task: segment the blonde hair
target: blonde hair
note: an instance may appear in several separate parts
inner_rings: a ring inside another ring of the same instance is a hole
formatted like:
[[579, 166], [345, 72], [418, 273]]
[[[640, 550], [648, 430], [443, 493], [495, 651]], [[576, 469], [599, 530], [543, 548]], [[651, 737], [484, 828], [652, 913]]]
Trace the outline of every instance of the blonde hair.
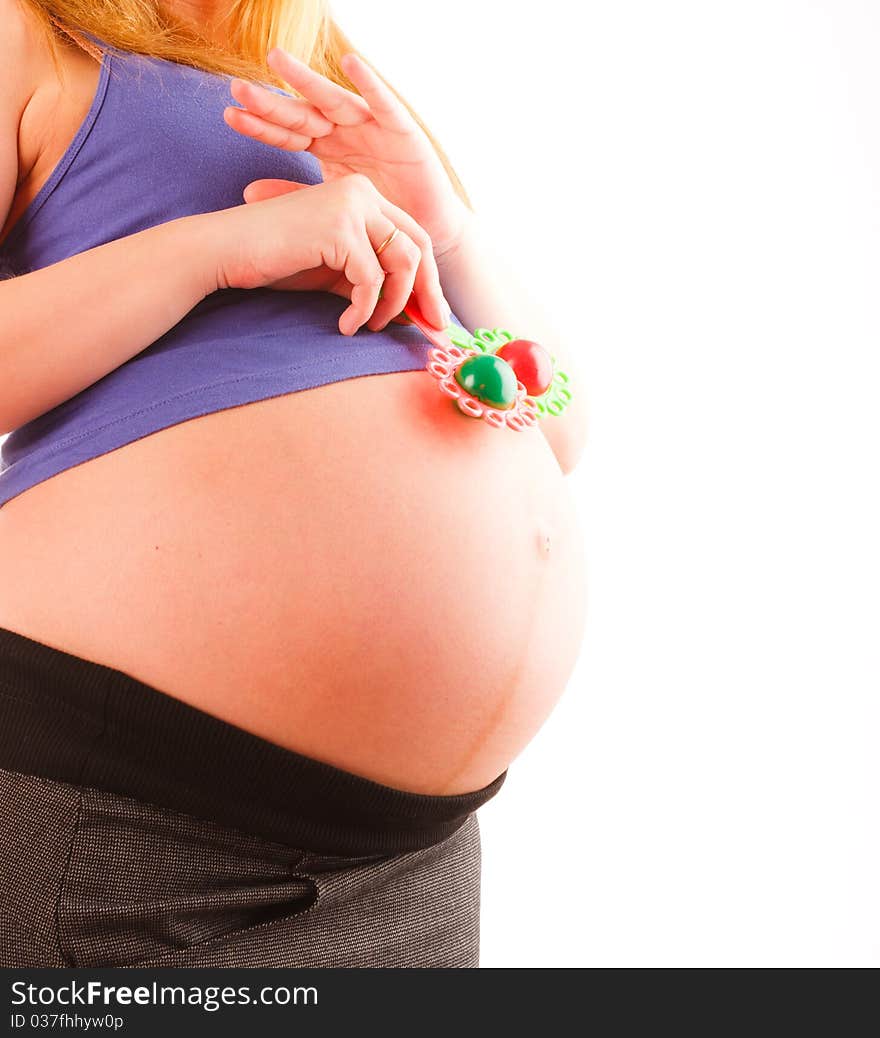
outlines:
[[472, 209], [471, 201], [443, 149], [410, 105], [347, 38], [331, 16], [328, 0], [228, 0], [229, 8], [223, 20], [229, 48], [220, 48], [200, 34], [196, 25], [168, 14], [159, 0], [20, 0], [35, 16], [43, 32], [55, 67], [59, 68], [57, 46], [61, 32], [97, 59], [101, 51], [81, 33], [87, 32], [117, 48], [194, 67], [209, 72], [270, 83], [286, 90], [291, 90], [266, 64], [265, 55], [273, 45], [283, 48], [332, 81], [357, 93], [356, 88], [340, 67], [341, 56], [355, 50], [404, 105], [431, 141], [458, 195]]

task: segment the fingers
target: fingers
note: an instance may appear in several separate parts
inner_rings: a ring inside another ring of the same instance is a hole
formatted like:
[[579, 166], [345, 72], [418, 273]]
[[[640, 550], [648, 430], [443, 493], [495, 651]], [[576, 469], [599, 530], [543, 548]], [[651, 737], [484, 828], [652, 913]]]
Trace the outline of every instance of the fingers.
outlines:
[[267, 178], [253, 181], [246, 186], [243, 192], [243, 198], [246, 203], [253, 203], [301, 190], [311, 186], [294, 181]]
[[403, 104], [366, 61], [354, 51], [344, 55], [341, 63], [344, 72], [354, 84], [367, 104], [377, 123], [384, 129], [394, 132], [408, 132], [416, 125], [411, 115]]
[[[425, 253], [433, 261], [429, 237], [414, 222], [408, 219], [421, 243], [415, 241], [378, 208], [364, 223], [364, 241], [358, 241], [350, 251], [344, 270], [346, 277], [352, 283], [351, 305], [341, 316], [339, 326], [343, 334], [352, 334], [366, 322], [370, 330], [380, 330], [401, 314], [414, 291], [423, 311], [432, 308], [438, 319], [424, 315], [439, 328], [446, 328], [449, 318], [435, 266], [432, 271], [425, 265]], [[396, 226], [399, 231], [378, 257], [375, 250], [394, 232]]]
[[237, 132], [273, 147], [289, 151], [302, 151], [307, 149], [312, 142], [313, 138], [295, 132], [259, 117], [244, 109], [229, 106], [224, 109], [223, 116], [225, 122]]
[[370, 119], [369, 107], [364, 99], [314, 71], [308, 66], [277, 46], [268, 52], [267, 62], [272, 70], [276, 72], [323, 115], [337, 125], [358, 125]]
[[[256, 84], [234, 77], [230, 83], [230, 92], [254, 120], [246, 120], [235, 114], [230, 115], [226, 121], [234, 120], [242, 125], [242, 132], [248, 132], [246, 128], [264, 124], [273, 125], [289, 131], [291, 141], [301, 138], [310, 140], [325, 136], [332, 131], [334, 124], [308, 102], [276, 93]], [[231, 107], [227, 110], [231, 113], [242, 113], [243, 109]], [[301, 150], [301, 145], [295, 150]]]
[[[398, 227], [396, 236], [383, 250], [378, 258], [385, 272], [385, 278], [380, 299], [368, 323], [368, 327], [374, 331], [380, 330], [393, 318], [402, 311], [413, 291], [421, 255], [419, 247]], [[376, 216], [367, 225], [367, 231], [374, 249], [378, 248], [395, 229], [396, 225], [381, 211], [377, 211]]]
[[444, 329], [449, 325], [450, 313], [444, 297], [431, 240], [426, 231], [406, 212], [379, 195], [378, 199], [381, 210], [401, 232], [380, 256], [383, 266], [387, 271], [393, 258], [397, 257], [402, 251], [408, 252], [407, 261], [415, 266], [411, 289], [396, 310], [392, 309], [392, 303], [383, 296], [381, 309], [369, 326], [372, 330], [377, 330], [402, 311], [413, 290], [423, 315], [435, 328]]
[[[362, 225], [361, 233], [356, 236], [346, 258], [343, 271], [352, 288], [350, 298], [351, 304], [341, 315], [338, 324], [341, 334], [353, 335], [374, 313], [386, 275], [375, 252], [375, 248], [367, 232], [366, 227]], [[385, 236], [393, 229], [391, 226]]]

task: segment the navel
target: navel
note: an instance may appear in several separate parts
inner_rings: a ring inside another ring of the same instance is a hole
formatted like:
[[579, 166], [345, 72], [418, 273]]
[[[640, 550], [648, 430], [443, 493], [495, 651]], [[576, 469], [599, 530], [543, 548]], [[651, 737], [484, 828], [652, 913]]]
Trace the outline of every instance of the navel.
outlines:
[[552, 549], [554, 537], [554, 531], [547, 525], [543, 525], [538, 529], [537, 536], [537, 542], [538, 552], [541, 557], [548, 557]]

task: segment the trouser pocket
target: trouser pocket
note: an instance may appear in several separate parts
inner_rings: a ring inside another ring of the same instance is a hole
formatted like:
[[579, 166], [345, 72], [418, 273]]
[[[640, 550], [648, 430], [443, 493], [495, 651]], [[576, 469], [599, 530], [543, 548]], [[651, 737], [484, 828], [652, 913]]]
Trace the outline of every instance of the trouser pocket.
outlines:
[[308, 912], [317, 900], [316, 884], [297, 870], [304, 852], [198, 818], [97, 789], [83, 788], [73, 841], [58, 900], [57, 921], [59, 946], [70, 967], [128, 966], [182, 949], [191, 949]]

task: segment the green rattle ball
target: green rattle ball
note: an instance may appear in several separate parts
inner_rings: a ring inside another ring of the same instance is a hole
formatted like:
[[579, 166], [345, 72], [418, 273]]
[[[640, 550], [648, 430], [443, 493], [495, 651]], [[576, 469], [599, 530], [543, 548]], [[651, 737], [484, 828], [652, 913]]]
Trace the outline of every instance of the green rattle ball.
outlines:
[[508, 410], [514, 406], [517, 396], [517, 377], [512, 367], [504, 359], [493, 354], [482, 354], [470, 357], [461, 363], [454, 373], [457, 383], [468, 393], [484, 403], [499, 410]]

